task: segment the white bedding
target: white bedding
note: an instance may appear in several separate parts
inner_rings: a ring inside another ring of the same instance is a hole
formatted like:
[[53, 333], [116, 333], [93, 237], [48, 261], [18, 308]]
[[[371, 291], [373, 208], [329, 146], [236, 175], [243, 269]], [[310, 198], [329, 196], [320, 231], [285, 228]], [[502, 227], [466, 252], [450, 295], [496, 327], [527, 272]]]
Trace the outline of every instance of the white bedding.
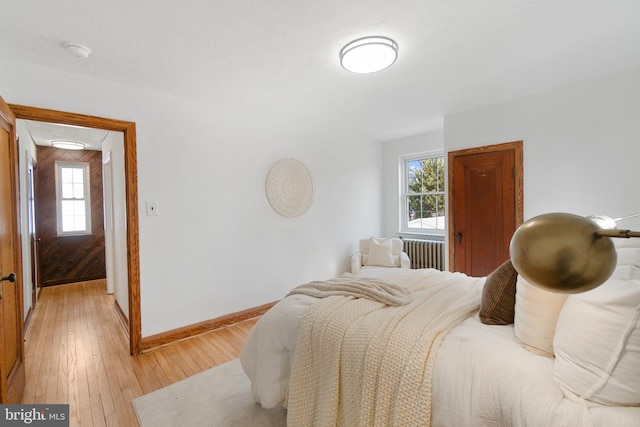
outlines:
[[[571, 401], [565, 398], [552, 376], [553, 359], [530, 353], [515, 341], [512, 326], [491, 326], [482, 324], [476, 312], [452, 330], [443, 341], [438, 352], [433, 375], [432, 426], [640, 426], [640, 408], [611, 407], [588, 405], [582, 400]], [[243, 367], [252, 384], [252, 393], [255, 400], [266, 408], [277, 406], [285, 400], [296, 340], [298, 323], [308, 308], [317, 300], [306, 295], [293, 295], [282, 300], [261, 318], [250, 334], [240, 355]], [[369, 269], [360, 273], [370, 277], [388, 278], [396, 269]], [[474, 281], [481, 286], [483, 282], [475, 278], [466, 278]]]
[[434, 370], [432, 410], [432, 426], [595, 426], [640, 426], [640, 408], [595, 406], [583, 400], [570, 401], [564, 397], [562, 391], [551, 375], [554, 359], [534, 354], [526, 350], [514, 340], [513, 325], [503, 326], [490, 326], [481, 323], [478, 315], [473, 315], [452, 330], [442, 342]]
[[[319, 299], [301, 294], [294, 294], [283, 299], [263, 315], [254, 327], [246, 340], [240, 355], [240, 360], [244, 370], [252, 384], [252, 393], [254, 400], [265, 408], [272, 408], [283, 402], [286, 396], [298, 331], [298, 324], [309, 307]], [[363, 267], [359, 274], [364, 277], [385, 278], [396, 273], [397, 269], [369, 267]]]

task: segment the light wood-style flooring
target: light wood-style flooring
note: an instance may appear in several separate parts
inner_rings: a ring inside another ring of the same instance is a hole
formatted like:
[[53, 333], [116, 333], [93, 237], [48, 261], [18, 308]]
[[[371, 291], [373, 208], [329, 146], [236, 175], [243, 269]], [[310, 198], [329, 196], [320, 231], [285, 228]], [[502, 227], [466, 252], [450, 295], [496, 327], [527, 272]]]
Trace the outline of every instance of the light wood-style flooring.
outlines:
[[27, 331], [25, 340], [26, 384], [23, 403], [41, 403], [45, 404], [68, 403], [70, 407], [70, 426], [137, 426], [138, 422], [131, 403], [133, 399], [218, 365], [237, 358], [248, 333], [255, 323], [255, 319], [168, 345], [134, 357], [129, 355], [128, 340], [115, 312], [113, 296], [106, 294], [104, 281], [92, 281], [44, 288], [41, 292]]

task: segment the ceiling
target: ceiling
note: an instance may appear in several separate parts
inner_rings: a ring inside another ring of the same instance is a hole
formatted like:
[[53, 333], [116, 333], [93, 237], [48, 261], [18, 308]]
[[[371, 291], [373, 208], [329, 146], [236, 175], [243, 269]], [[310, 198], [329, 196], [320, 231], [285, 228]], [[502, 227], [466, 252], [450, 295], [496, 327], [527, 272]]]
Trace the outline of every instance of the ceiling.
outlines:
[[[351, 135], [375, 141], [396, 139], [441, 128], [444, 115], [491, 104], [620, 71], [640, 67], [640, 0], [452, 0], [271, 0], [183, 0], [105, 0], [88, 2], [80, 0], [13, 0], [0, 17], [0, 57], [224, 107], [243, 124], [252, 115], [263, 114], [283, 124], [300, 122], [306, 126], [331, 126]], [[366, 35], [382, 35], [393, 38], [399, 46], [399, 58], [393, 66], [376, 74], [362, 75], [350, 73], [340, 68], [338, 53], [347, 42]], [[70, 41], [88, 46], [93, 51], [87, 59], [76, 58], [64, 50], [64, 43]]]
[[101, 145], [109, 132], [105, 130], [68, 125], [62, 125], [44, 122], [27, 120], [23, 120], [31, 138], [36, 145], [51, 146], [51, 143], [56, 141], [77, 142], [85, 144], [85, 149], [94, 150], [101, 150]]

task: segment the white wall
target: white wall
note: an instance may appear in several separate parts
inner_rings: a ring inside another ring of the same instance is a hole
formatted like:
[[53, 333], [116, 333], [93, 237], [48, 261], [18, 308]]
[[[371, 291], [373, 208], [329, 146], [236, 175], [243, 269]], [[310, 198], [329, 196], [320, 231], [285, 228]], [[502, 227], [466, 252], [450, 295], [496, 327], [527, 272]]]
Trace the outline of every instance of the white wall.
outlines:
[[[381, 146], [367, 141], [357, 141], [331, 125], [303, 131], [287, 117], [279, 117], [277, 109], [255, 107], [251, 115], [240, 117], [233, 111], [226, 111], [225, 106], [203, 104], [6, 60], [0, 60], [0, 93], [7, 102], [136, 122], [137, 138], [140, 235], [142, 335], [147, 336], [280, 299], [293, 287], [305, 281], [331, 277], [349, 269], [349, 260], [360, 238], [380, 232]], [[264, 194], [264, 181], [271, 164], [284, 157], [296, 158], [307, 165], [315, 180], [315, 199], [309, 210], [299, 218], [286, 219], [273, 212]], [[159, 216], [145, 216], [145, 201], [157, 201]], [[312, 105], [300, 107], [313, 111]]]
[[402, 156], [418, 153], [434, 151], [443, 151], [444, 143], [444, 138], [442, 130], [432, 132], [383, 143], [383, 181], [381, 185], [383, 189], [383, 202], [382, 206], [383, 224], [383, 236], [397, 237], [399, 233], [400, 215], [398, 203], [399, 203], [401, 179], [399, 171], [399, 167], [402, 160]]
[[34, 279], [32, 276], [31, 255], [31, 236], [29, 232], [28, 212], [28, 206], [29, 200], [27, 183], [28, 185], [29, 170], [33, 171], [30, 162], [36, 159], [36, 147], [25, 124], [22, 120], [18, 120], [16, 124], [16, 130], [19, 140], [18, 152], [19, 162], [19, 173], [20, 187], [19, 191], [21, 222], [20, 221], [22, 253], [23, 304], [23, 313], [26, 320], [30, 309], [34, 305], [32, 299], [32, 287]]
[[[618, 74], [476, 110], [445, 117], [444, 137], [446, 152], [460, 149], [519, 140], [524, 140], [524, 220], [547, 212], [567, 212], [583, 215], [597, 213], [618, 217], [640, 212], [640, 202], [638, 197], [640, 145], [640, 69]], [[640, 219], [620, 222], [619, 228], [640, 229]]]

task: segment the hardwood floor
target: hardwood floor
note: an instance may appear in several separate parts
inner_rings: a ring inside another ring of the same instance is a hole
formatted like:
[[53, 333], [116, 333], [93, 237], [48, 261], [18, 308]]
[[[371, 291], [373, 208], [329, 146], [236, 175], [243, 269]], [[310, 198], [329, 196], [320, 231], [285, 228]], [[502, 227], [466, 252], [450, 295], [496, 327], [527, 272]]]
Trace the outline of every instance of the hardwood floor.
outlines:
[[41, 403], [45, 404], [68, 403], [70, 407], [70, 426], [137, 426], [138, 422], [131, 403], [133, 399], [218, 365], [237, 358], [247, 335], [255, 323], [255, 319], [165, 346], [134, 357], [129, 355], [128, 339], [115, 312], [113, 295], [106, 295], [104, 280], [48, 287], [42, 290], [27, 331], [25, 340], [26, 384], [23, 403]]

